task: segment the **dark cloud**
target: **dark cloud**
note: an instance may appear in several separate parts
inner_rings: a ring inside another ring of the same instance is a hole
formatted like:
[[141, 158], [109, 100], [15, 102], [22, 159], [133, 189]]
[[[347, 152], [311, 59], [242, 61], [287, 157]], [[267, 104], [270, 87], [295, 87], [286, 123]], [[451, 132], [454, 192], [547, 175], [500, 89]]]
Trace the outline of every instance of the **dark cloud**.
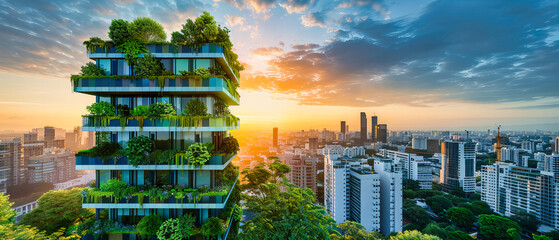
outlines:
[[82, 42], [92, 36], [96, 36], [107, 39], [108, 26], [113, 18], [120, 18], [131, 20], [140, 16], [148, 16], [154, 18], [165, 26], [170, 25], [178, 25], [185, 20], [187, 15], [194, 16], [201, 12], [200, 7], [204, 7], [203, 3], [196, 1], [160, 1], [157, 2], [123, 1], [114, 2], [106, 0], [86, 1], [51, 1], [29, 0], [23, 1], [12, 0], [8, 1], [0, 1], [0, 38], [3, 42], [0, 46], [0, 51], [3, 55], [0, 59], [0, 69], [7, 71], [22, 72], [65, 77], [71, 74], [79, 72], [80, 66], [88, 61], [85, 52]]
[[492, 103], [536, 100], [543, 97], [559, 98], [559, 41], [549, 41], [550, 33], [559, 27], [558, 2], [503, 1], [439, 1], [431, 3], [418, 18], [410, 19], [401, 19], [397, 21], [381, 21], [370, 19], [345, 22], [336, 33], [338, 40], [311, 50], [296, 49], [271, 61], [271, 70], [266, 76], [254, 75], [244, 79], [244, 87], [291, 93], [302, 104], [361, 106], [374, 106], [397, 103], [421, 106], [443, 101], [458, 101]]
[[292, 44], [292, 48], [296, 50], [309, 50], [314, 49], [320, 47], [320, 45], [316, 44]]

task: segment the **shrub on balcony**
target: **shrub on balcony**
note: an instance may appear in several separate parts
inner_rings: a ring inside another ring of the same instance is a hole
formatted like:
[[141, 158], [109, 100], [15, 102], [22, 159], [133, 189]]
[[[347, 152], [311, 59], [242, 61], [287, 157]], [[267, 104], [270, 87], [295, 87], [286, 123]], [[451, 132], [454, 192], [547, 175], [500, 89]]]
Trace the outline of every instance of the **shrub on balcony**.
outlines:
[[239, 144], [237, 140], [237, 139], [232, 136], [224, 138], [221, 147], [220, 152], [228, 154], [236, 154], [239, 150]]
[[191, 116], [207, 116], [207, 108], [205, 104], [201, 101], [197, 99], [191, 99], [187, 104], [185, 107], [184, 112], [186, 115]]
[[150, 162], [148, 157], [153, 148], [153, 141], [145, 136], [139, 136], [131, 139], [129, 141], [126, 148], [127, 157], [130, 164], [136, 167], [141, 164], [146, 164]]
[[115, 110], [114, 106], [107, 102], [99, 102], [93, 103], [89, 106], [86, 107], [87, 111], [88, 111], [90, 116], [115, 116]]
[[81, 75], [84, 76], [101, 76], [106, 75], [105, 70], [100, 68], [92, 62], [89, 62], [85, 64], [87, 65], [82, 66], [81, 69]]
[[149, 114], [149, 108], [150, 107], [146, 106], [139, 105], [135, 107], [132, 112], [132, 116], [148, 116]]
[[228, 108], [228, 105], [223, 100], [219, 99], [214, 104], [214, 116], [217, 117], [223, 117], [227, 116], [231, 114]]
[[200, 143], [195, 143], [190, 145], [184, 155], [184, 157], [187, 161], [190, 164], [196, 166], [201, 166], [203, 165], [210, 159], [211, 155], [208, 151], [206, 146], [204, 144]]
[[124, 44], [116, 45], [117, 52], [118, 51], [125, 54], [125, 60], [128, 64], [132, 66], [132, 67], [136, 65], [137, 60], [139, 54], [147, 52], [145, 48], [141, 43], [134, 39], [129, 39], [131, 40], [127, 40]]
[[122, 147], [119, 143], [113, 142], [100, 142], [98, 145], [92, 148], [91, 149], [88, 156], [93, 157], [99, 157], [101, 160], [106, 161], [112, 158], [118, 157], [119, 154], [122, 149]]
[[195, 69], [193, 73], [194, 73], [195, 76], [198, 76], [203, 78], [207, 78], [211, 76], [211, 75], [210, 71], [206, 68], [199, 68]]
[[166, 34], [161, 24], [150, 18], [146, 17], [137, 17], [134, 21], [130, 23], [128, 28], [130, 33], [132, 37], [142, 42], [148, 43], [151, 42], [158, 42], [165, 41], [166, 37]]
[[135, 66], [136, 75], [141, 76], [161, 76], [164, 68], [162, 63], [156, 58], [153, 55], [149, 54], [144, 54], [143, 57], [137, 59], [137, 62]]
[[211, 217], [203, 224], [202, 225], [200, 231], [203, 236], [207, 238], [221, 235], [225, 233], [225, 229], [222, 222], [219, 218], [215, 217]]
[[163, 116], [176, 115], [176, 113], [175, 109], [172, 104], [165, 102], [160, 102], [158, 103], [154, 103], [149, 106], [149, 110], [148, 117], [152, 118], [159, 117]]
[[143, 217], [137, 225], [136, 229], [139, 235], [146, 238], [157, 234], [158, 231], [164, 220], [162, 216], [155, 214], [150, 214], [150, 215]]
[[113, 19], [109, 28], [108, 37], [113, 41], [115, 45], [120, 45], [124, 43], [133, 36], [130, 34], [129, 27], [130, 23], [128, 21], [121, 19]]

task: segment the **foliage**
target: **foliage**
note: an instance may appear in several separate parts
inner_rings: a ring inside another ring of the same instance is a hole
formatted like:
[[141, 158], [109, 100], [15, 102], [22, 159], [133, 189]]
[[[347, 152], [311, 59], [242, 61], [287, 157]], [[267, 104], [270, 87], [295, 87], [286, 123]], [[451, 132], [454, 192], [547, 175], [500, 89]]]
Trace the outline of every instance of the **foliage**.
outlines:
[[81, 69], [81, 75], [84, 76], [101, 76], [106, 75], [105, 70], [98, 67], [93, 62], [89, 62], [85, 64], [87, 65], [82, 66]]
[[225, 229], [222, 222], [219, 218], [215, 217], [212, 217], [208, 219], [202, 225], [200, 231], [202, 235], [208, 239], [210, 239], [209, 237], [221, 235], [221, 234], [225, 233]]
[[223, 100], [219, 99], [214, 104], [214, 116], [216, 117], [220, 117], [227, 116], [231, 114], [228, 108], [228, 105]]
[[285, 178], [285, 174], [289, 173], [291, 169], [290, 166], [283, 163], [278, 159], [275, 159], [272, 163], [268, 165], [268, 167], [270, 170], [272, 174], [272, 179], [269, 181], [274, 182], [278, 181], [277, 180]]
[[454, 231], [450, 233], [449, 233], [448, 237], [444, 239], [447, 240], [473, 240], [473, 238], [468, 234], [464, 232], [460, 231]]
[[100, 142], [99, 144], [91, 149], [89, 153], [89, 156], [96, 157], [98, 157], [105, 161], [106, 160], [112, 157], [114, 157], [122, 150], [122, 146], [119, 143], [115, 142]]
[[508, 239], [513, 239], [508, 233], [507, 235], [507, 230], [511, 229], [515, 229], [516, 232], [520, 233], [522, 229], [520, 227], [517, 223], [507, 218], [495, 215], [489, 215], [483, 214], [479, 216], [478, 221], [480, 225], [480, 234], [484, 240], [487, 239], [487, 240]]
[[132, 112], [132, 116], [148, 116], [149, 114], [149, 108], [150, 107], [146, 106], [139, 105], [135, 107]]
[[207, 116], [208, 114], [206, 105], [201, 101], [197, 99], [191, 99], [187, 104], [185, 107], [184, 112], [186, 115], [191, 116]]
[[100, 102], [96, 102], [91, 104], [91, 105], [86, 107], [87, 110], [91, 116], [114, 116], [115, 114], [115, 109], [113, 105], [107, 102], [102, 101]]
[[402, 197], [405, 199], [413, 199], [417, 197], [416, 192], [412, 190], [408, 189], [404, 189], [402, 192]]
[[552, 240], [552, 238], [544, 235], [537, 235], [533, 234], [532, 236], [534, 240]]
[[48, 234], [52, 234], [62, 228], [66, 229], [78, 222], [83, 221], [94, 214], [88, 209], [82, 209], [82, 188], [74, 188], [70, 190], [49, 191], [39, 198], [38, 203], [38, 207], [29, 213], [25, 214], [21, 223], [23, 225], [30, 225], [36, 227], [40, 230], [44, 231]]
[[228, 154], [235, 154], [240, 150], [238, 141], [237, 140], [237, 139], [232, 136], [231, 136], [223, 139], [221, 147], [220, 152]]
[[[261, 189], [262, 185], [269, 182], [276, 182], [274, 176], [278, 176], [280, 178], [284, 178], [284, 175], [281, 176], [282, 172], [277, 172], [276, 174], [272, 173], [269, 169], [271, 164], [260, 163], [253, 168], [245, 168], [242, 172], [244, 184], [241, 187], [243, 191], [248, 190], [257, 195], [262, 193], [263, 189]], [[276, 164], [276, 169], [284, 169], [290, 167], [280, 162]], [[284, 167], [279, 167], [280, 163], [286, 166]]]
[[444, 228], [443, 228], [436, 223], [430, 223], [423, 229], [422, 233], [423, 233], [436, 236], [441, 238], [442, 239], [446, 239], [448, 234], [448, 231]]
[[166, 40], [166, 34], [161, 24], [158, 23], [154, 20], [150, 18], [144, 17], [137, 17], [134, 21], [130, 23], [128, 28], [130, 33], [132, 37], [142, 42], [160, 42]]
[[170, 239], [175, 240], [182, 240], [183, 238], [180, 233], [180, 223], [179, 219], [167, 219], [160, 227], [158, 231], [157, 232], [157, 239], [162, 240]]
[[9, 196], [4, 194], [5, 193], [0, 193], [0, 225], [4, 225], [12, 223], [14, 223], [16, 214], [15, 210], [11, 208], [13, 204], [12, 202], [9, 202]]
[[439, 195], [435, 196], [429, 197], [425, 199], [426, 204], [431, 208], [431, 210], [437, 214], [439, 214], [445, 210], [451, 208], [449, 207], [453, 207], [453, 205], [452, 201], [445, 197], [441, 195]]
[[239, 171], [239, 167], [235, 166], [235, 165], [231, 163], [227, 165], [223, 171], [217, 172], [216, 178], [217, 182], [223, 185], [232, 185], [237, 179]]
[[125, 61], [131, 66], [137, 65], [136, 64], [138, 58], [138, 54], [145, 53], [146, 51], [145, 47], [136, 40], [128, 40], [124, 43], [119, 45], [116, 45], [117, 51], [118, 51], [125, 54]]
[[149, 159], [147, 156], [153, 149], [153, 141], [145, 136], [138, 136], [129, 140], [126, 149], [128, 160], [130, 164], [136, 167], [141, 164], [146, 164]]
[[138, 223], [136, 228], [139, 235], [146, 237], [152, 236], [157, 234], [158, 231], [164, 220], [162, 216], [155, 214], [151, 214], [143, 217]]
[[141, 57], [137, 59], [135, 67], [136, 75], [141, 76], [157, 76], [161, 75], [164, 68], [162, 63], [156, 58], [153, 55], [149, 54], [145, 54]]
[[124, 43], [129, 39], [132, 37], [132, 36], [129, 29], [130, 25], [131, 24], [127, 21], [122, 19], [113, 19], [109, 28], [108, 37], [113, 41], [115, 45], [120, 45]]
[[471, 228], [475, 219], [474, 215], [471, 211], [466, 208], [458, 207], [452, 207], [445, 212], [446, 216], [459, 226], [467, 229]]
[[390, 240], [441, 240], [440, 238], [435, 236], [424, 234], [418, 231], [403, 231], [405, 232], [400, 232], [398, 233], [394, 236], [390, 236]]
[[9, 224], [4, 224], [0, 225], [0, 239], [8, 239], [25, 240], [29, 239], [38, 240], [42, 240], [53, 239], [48, 237], [42, 232], [33, 227], [26, 226], [22, 225], [16, 225], [11, 223]]
[[416, 192], [418, 198], [421, 198], [426, 199], [426, 198], [438, 195], [444, 195], [444, 193], [440, 191], [436, 190], [421, 190]]
[[403, 212], [404, 218], [405, 218], [412, 222], [417, 224], [422, 227], [424, 227], [429, 223], [431, 222], [431, 219], [429, 215], [423, 208], [417, 206], [409, 208], [405, 208]]
[[237, 221], [240, 221], [243, 215], [243, 211], [241, 207], [237, 205], [235, 205], [235, 207], [233, 209], [233, 219]]
[[189, 146], [185, 154], [185, 157], [190, 165], [201, 166], [205, 164], [210, 158], [211, 156], [207, 149], [207, 148], [204, 144], [200, 143], [194, 143]]
[[149, 112], [148, 116], [151, 118], [169, 115], [176, 115], [176, 113], [175, 109], [172, 104], [165, 102], [156, 102], [158, 103], [154, 103], [150, 104], [149, 108]]
[[530, 232], [537, 232], [538, 228], [541, 223], [535, 216], [524, 211], [520, 212], [513, 213], [515, 214], [509, 218], [518, 223], [522, 228], [523, 229]]
[[340, 235], [334, 234], [330, 234], [330, 238], [334, 240], [365, 240], [369, 239], [373, 240], [377, 238], [373, 235], [375, 235], [375, 232], [368, 233], [365, 228], [360, 224], [356, 222], [346, 221], [346, 222], [336, 225], [339, 230]]
[[105, 52], [108, 52], [109, 48], [115, 45], [114, 44], [114, 43], [109, 41], [105, 41], [101, 39], [98, 37], [90, 37], [90, 39], [83, 42], [83, 46], [84, 44], [86, 46], [86, 50], [92, 53], [96, 51], [97, 47], [99, 47], [104, 48]]
[[418, 225], [414, 223], [410, 223], [410, 224], [405, 225], [402, 230], [405, 231], [421, 230], [421, 227]]
[[195, 76], [206, 77], [211, 76], [211, 75], [210, 71], [206, 68], [198, 68], [194, 70], [194, 74]]
[[190, 214], [185, 214], [179, 218], [180, 234], [184, 239], [188, 239], [191, 236], [195, 235], [197, 231], [195, 224], [196, 222], [196, 218], [194, 215]]
[[419, 191], [420, 189], [420, 187], [419, 182], [411, 179], [406, 179], [402, 180], [403, 189], [411, 190], [415, 191]]

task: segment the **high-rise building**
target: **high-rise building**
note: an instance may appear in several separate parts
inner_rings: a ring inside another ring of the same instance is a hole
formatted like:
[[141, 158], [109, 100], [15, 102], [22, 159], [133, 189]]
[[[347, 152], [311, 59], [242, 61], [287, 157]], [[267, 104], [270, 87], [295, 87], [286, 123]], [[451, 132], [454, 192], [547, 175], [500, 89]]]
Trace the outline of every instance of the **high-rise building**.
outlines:
[[371, 139], [373, 143], [377, 141], [376, 138], [376, 127], [378, 124], [378, 118], [375, 114], [375, 116], [371, 116]]
[[365, 227], [366, 231], [375, 231], [387, 235], [393, 232], [398, 232], [402, 230], [402, 182], [401, 173], [391, 165], [379, 164], [375, 161], [374, 171], [372, 166], [367, 165], [365, 160], [343, 157], [336, 155], [325, 155], [325, 178], [324, 199], [325, 207], [337, 223], [342, 223], [346, 221], [354, 221], [359, 223]]
[[361, 112], [360, 115], [360, 143], [358, 144], [365, 144], [365, 143], [367, 140], [367, 121], [366, 114], [365, 112]]
[[363, 146], [359, 146], [358, 147], [344, 148], [343, 155], [345, 157], [347, 157], [354, 158], [359, 156], [364, 157], [365, 155], [365, 149]]
[[[101, 46], [94, 50], [88, 49], [88, 57], [108, 74], [102, 78], [82, 76], [74, 76], [72, 83], [73, 91], [96, 96], [96, 103], [103, 102], [111, 104], [116, 113], [124, 116], [107, 121], [101, 116], [84, 116], [82, 131], [87, 132], [96, 131], [97, 139], [121, 144], [125, 149], [133, 140], [144, 146], [150, 146], [153, 159], [145, 154], [139, 156], [103, 159], [92, 156], [76, 156], [76, 166], [77, 170], [94, 170], [96, 174], [96, 190], [111, 179], [116, 179], [134, 187], [132, 197], [121, 201], [106, 197], [84, 197], [82, 207], [96, 210], [97, 219], [102, 210], [107, 210], [111, 219], [126, 225], [136, 225], [145, 215], [158, 214], [165, 219], [178, 218], [186, 214], [195, 215], [197, 228], [213, 217], [221, 217], [225, 221], [233, 223], [234, 219], [224, 214], [225, 208], [234, 207], [236, 203], [229, 197], [237, 186], [237, 177], [226, 177], [225, 171], [235, 171], [230, 165], [236, 153], [232, 152], [210, 156], [205, 144], [212, 143], [216, 150], [222, 149], [225, 142], [234, 143], [230, 137], [229, 131], [240, 127], [239, 119], [229, 113], [226, 107], [239, 105], [239, 95], [235, 88], [240, 78], [236, 67], [227, 56], [228, 50], [224, 47], [212, 44], [207, 44], [196, 48], [185, 45], [175, 46], [164, 44], [145, 44], [148, 53], [160, 62], [166, 70], [174, 75], [168, 76], [132, 76], [136, 73], [128, 64], [124, 54], [111, 47], [106, 51]], [[142, 115], [126, 117], [127, 112], [133, 112], [141, 107], [160, 106], [166, 104], [166, 110], [173, 109], [175, 113], [164, 112], [158, 117]], [[180, 72], [191, 72], [200, 69], [215, 69], [221, 73], [212, 77], [184, 76]], [[182, 114], [184, 109], [193, 104], [204, 104], [207, 112], [196, 116]], [[144, 193], [145, 189], [163, 192], [157, 198], [151, 197]], [[189, 162], [184, 155], [197, 154], [196, 162]], [[231, 225], [227, 225], [225, 233], [216, 238], [226, 239]], [[277, 145], [277, 129], [274, 129], [274, 145]], [[177, 195], [170, 195], [171, 190], [184, 193]], [[221, 116], [213, 115], [217, 111], [221, 111]], [[123, 238], [136, 239], [136, 235]]]
[[417, 150], [427, 150], [427, 138], [423, 136], [413, 136], [412, 141], [412, 149]]
[[458, 142], [443, 142], [441, 148], [441, 161], [440, 182], [443, 186], [443, 190], [449, 192], [455, 188], [459, 188], [468, 193], [475, 192], [475, 162], [476, 156], [474, 143]]
[[427, 152], [430, 153], [440, 153], [441, 151], [441, 147], [440, 140], [438, 139], [428, 139], [427, 142]]
[[524, 166], [522, 163], [520, 155], [520, 150], [506, 147], [502, 147], [501, 150], [501, 161], [504, 162], [512, 162], [516, 164], [518, 166], [522, 166], [527, 167], [529, 166]]
[[24, 142], [33, 142], [38, 140], [38, 134], [35, 132], [30, 132], [25, 134], [24, 135]]
[[274, 128], [273, 129], [273, 146], [274, 148], [278, 148], [278, 128], [276, 127]]
[[346, 132], [346, 121], [341, 121], [340, 132], [343, 134], [347, 133]]
[[52, 148], [46, 150], [43, 155], [29, 157], [27, 164], [28, 178], [28, 183], [37, 183], [41, 182], [58, 183], [64, 182], [73, 179], [77, 177], [76, 170], [76, 162], [74, 153], [64, 149]]
[[46, 144], [46, 147], [49, 148], [53, 146], [53, 144], [55, 137], [55, 128], [50, 126], [45, 126], [44, 129], [44, 140]]
[[20, 138], [15, 138], [11, 141], [0, 142], [0, 170], [5, 172], [6, 180], [6, 186], [14, 186], [20, 184], [20, 180], [22, 161], [21, 155], [22, 147], [22, 143]]
[[315, 193], [317, 193], [317, 185], [316, 181], [317, 171], [317, 166], [318, 158], [310, 158], [294, 155], [291, 159], [287, 161], [287, 165], [289, 165], [291, 169], [290, 173], [286, 176], [289, 181], [303, 189], [307, 188], [311, 189]]
[[432, 173], [433, 169], [431, 166], [431, 162], [424, 160], [424, 158], [415, 154], [384, 149], [380, 149], [379, 154], [385, 158], [392, 160], [395, 165], [400, 169], [402, 173], [403, 179], [410, 179], [418, 181], [421, 189], [432, 189], [433, 174]]
[[557, 175], [552, 172], [536, 169], [516, 166], [512, 163], [498, 162], [492, 165], [483, 165], [481, 171], [481, 200], [486, 202], [490, 207], [495, 212], [505, 216], [511, 216], [520, 212], [526, 212], [534, 216], [545, 225], [555, 228], [559, 228], [559, 192]]
[[20, 178], [22, 183], [29, 183], [30, 181], [30, 176], [28, 166], [30, 158], [43, 155], [44, 151], [45, 143], [44, 141], [29, 141], [23, 143], [22, 166], [21, 165], [22, 170], [20, 173]]
[[557, 154], [553, 153], [555, 154], [545, 156], [545, 160], [544, 171], [550, 172], [555, 174], [555, 175], [559, 177], [559, 154]]
[[375, 134], [377, 142], [387, 143], [387, 125], [385, 124], [378, 124], [375, 129]]
[[311, 155], [316, 155], [318, 150], [318, 138], [309, 138], [309, 151]]
[[523, 149], [530, 153], [532, 153], [536, 152], [536, 143], [534, 141], [530, 141], [528, 140], [526, 141], [522, 141], [521, 144], [521, 149]]
[[554, 149], [555, 153], [559, 153], [559, 136], [555, 138], [555, 140]]

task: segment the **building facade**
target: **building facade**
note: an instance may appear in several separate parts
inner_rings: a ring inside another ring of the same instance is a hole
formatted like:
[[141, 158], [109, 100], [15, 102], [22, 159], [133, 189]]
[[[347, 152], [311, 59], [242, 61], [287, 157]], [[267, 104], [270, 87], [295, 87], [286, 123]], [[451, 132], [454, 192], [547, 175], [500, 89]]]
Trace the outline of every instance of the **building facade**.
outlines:
[[291, 170], [286, 176], [289, 181], [303, 189], [307, 188], [312, 190], [316, 195], [317, 191], [317, 184], [316, 180], [317, 172], [317, 168], [318, 158], [312, 158], [302, 157], [298, 155], [294, 155], [291, 159], [285, 162], [290, 166]]
[[361, 145], [365, 144], [366, 141], [367, 143], [367, 119], [366, 114], [365, 112], [361, 112], [360, 115], [360, 140], [359, 144]]
[[385, 149], [380, 149], [379, 154], [384, 158], [392, 160], [398, 167], [402, 173], [403, 179], [410, 179], [418, 181], [421, 189], [432, 189], [432, 184], [433, 178], [431, 162], [424, 160], [424, 158], [415, 154], [396, 151]]
[[475, 192], [475, 162], [476, 156], [474, 143], [458, 142], [443, 142], [441, 146], [441, 163], [440, 182], [443, 186], [443, 190], [448, 192], [458, 187], [467, 193], [471, 193]]
[[387, 130], [387, 125], [385, 124], [380, 124], [376, 126], [375, 130], [375, 134], [377, 142], [387, 143], [387, 139], [388, 135]]
[[371, 140], [374, 144], [377, 141], [376, 136], [375, 130], [377, 125], [378, 125], [378, 117], [376, 116], [372, 116], [371, 119]]
[[26, 163], [28, 179], [28, 183], [37, 183], [41, 182], [58, 183], [64, 182], [73, 179], [77, 177], [75, 155], [71, 152], [67, 150], [53, 148], [45, 149], [44, 154], [29, 157]]
[[14, 186], [20, 184], [21, 175], [23, 174], [22, 169], [23, 164], [21, 155], [22, 153], [22, 143], [20, 138], [14, 138], [13, 140], [0, 142], [0, 171], [4, 172], [6, 179], [6, 186]]

